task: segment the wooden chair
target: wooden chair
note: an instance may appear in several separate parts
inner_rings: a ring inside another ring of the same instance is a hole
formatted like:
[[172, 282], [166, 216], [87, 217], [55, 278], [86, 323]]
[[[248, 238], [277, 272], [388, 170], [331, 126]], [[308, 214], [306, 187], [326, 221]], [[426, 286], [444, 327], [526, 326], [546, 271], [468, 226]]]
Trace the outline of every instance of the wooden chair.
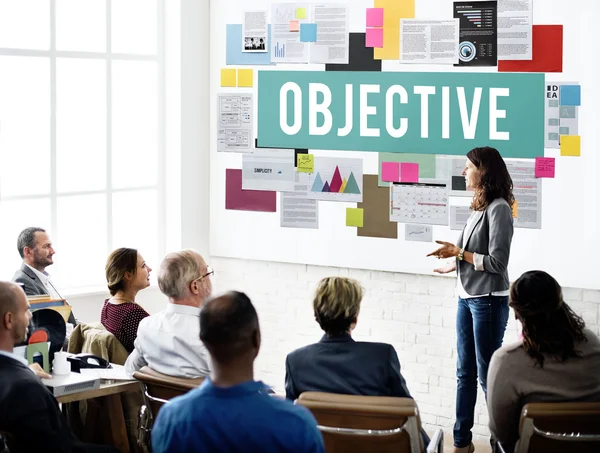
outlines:
[[[600, 452], [600, 403], [531, 403], [524, 406], [521, 414], [519, 430], [520, 438], [515, 453], [539, 452], [548, 453], [595, 453]], [[503, 446], [499, 444], [500, 451], [504, 452]]]
[[144, 402], [140, 409], [138, 419], [138, 445], [149, 450], [151, 429], [161, 407], [171, 399], [177, 396], [182, 395], [202, 384], [204, 378], [187, 379], [169, 376], [157, 372], [149, 367], [145, 366], [139, 371], [133, 373], [133, 377], [139, 381], [141, 385]]
[[443, 452], [443, 434], [441, 429], [437, 430], [434, 437], [436, 443], [431, 442], [429, 446], [423, 446], [421, 434], [421, 423], [418, 408], [414, 400], [407, 398], [379, 397], [344, 395], [318, 392], [306, 392], [301, 394], [296, 403], [305, 406], [313, 413], [323, 436], [327, 453], [423, 453], [427, 447], [429, 452]]

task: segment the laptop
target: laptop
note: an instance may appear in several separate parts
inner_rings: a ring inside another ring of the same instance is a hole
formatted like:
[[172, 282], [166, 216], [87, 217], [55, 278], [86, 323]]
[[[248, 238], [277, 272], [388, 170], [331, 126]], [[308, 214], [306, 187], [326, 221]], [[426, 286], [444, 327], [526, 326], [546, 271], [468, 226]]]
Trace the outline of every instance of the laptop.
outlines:
[[86, 391], [98, 389], [100, 385], [100, 378], [72, 372], [68, 375], [58, 375], [54, 376], [50, 379], [42, 379], [43, 382], [55, 397]]

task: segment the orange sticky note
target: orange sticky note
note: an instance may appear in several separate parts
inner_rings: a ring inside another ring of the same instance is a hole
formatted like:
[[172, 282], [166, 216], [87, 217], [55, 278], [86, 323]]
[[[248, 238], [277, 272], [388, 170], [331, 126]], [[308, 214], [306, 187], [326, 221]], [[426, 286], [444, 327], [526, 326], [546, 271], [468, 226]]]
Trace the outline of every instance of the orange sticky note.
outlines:
[[560, 135], [560, 150], [561, 156], [580, 156], [581, 154], [580, 150], [581, 144], [581, 137], [578, 135], [570, 136], [572, 135]]
[[517, 218], [518, 216], [518, 202], [519, 201], [515, 200], [512, 206], [512, 214], [513, 218]]
[[299, 32], [300, 28], [300, 25], [299, 20], [291, 20], [290, 23], [290, 32]]
[[374, 60], [399, 60], [400, 56], [400, 18], [415, 18], [415, 0], [374, 0], [374, 8], [383, 8], [385, 12], [384, 16], [383, 35], [383, 47], [374, 49]]

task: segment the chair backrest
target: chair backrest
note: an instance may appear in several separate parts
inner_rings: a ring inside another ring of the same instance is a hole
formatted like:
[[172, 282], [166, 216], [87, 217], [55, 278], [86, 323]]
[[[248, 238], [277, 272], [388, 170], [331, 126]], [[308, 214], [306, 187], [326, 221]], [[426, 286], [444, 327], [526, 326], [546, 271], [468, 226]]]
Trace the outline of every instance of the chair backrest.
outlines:
[[155, 419], [161, 406], [176, 396], [182, 395], [202, 384], [204, 378], [191, 379], [168, 376], [158, 372], [147, 366], [138, 371], [133, 373], [133, 377], [141, 383], [146, 406], [150, 409], [151, 418]]
[[520, 428], [520, 438], [518, 448], [518, 453], [533, 452], [553, 453], [557, 452], [582, 453], [600, 452], [600, 402], [594, 403], [532, 403], [525, 405], [521, 413]]
[[110, 332], [106, 330], [102, 324], [98, 323], [93, 323], [87, 324], [81, 323], [76, 326], [69, 339], [68, 352], [73, 353], [89, 353], [97, 356], [116, 364], [124, 365], [127, 359], [128, 355], [127, 351], [117, 338]]
[[384, 453], [421, 453], [423, 449], [420, 433], [420, 419], [418, 409], [413, 399], [405, 398], [343, 395], [318, 392], [306, 392], [301, 394], [296, 403], [306, 407], [314, 414], [324, 439], [327, 453], [369, 453], [373, 452]]

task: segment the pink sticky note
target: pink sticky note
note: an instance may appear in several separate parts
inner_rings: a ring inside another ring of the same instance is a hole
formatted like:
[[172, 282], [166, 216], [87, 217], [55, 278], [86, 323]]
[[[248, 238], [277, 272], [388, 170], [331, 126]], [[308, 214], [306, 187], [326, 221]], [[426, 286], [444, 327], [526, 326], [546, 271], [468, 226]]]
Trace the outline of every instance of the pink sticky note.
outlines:
[[299, 20], [291, 20], [289, 26], [290, 24], [290, 32], [299, 32], [300, 28]]
[[535, 178], [555, 178], [555, 158], [535, 157]]
[[400, 182], [399, 174], [400, 176], [400, 164], [396, 162], [382, 162], [382, 181], [387, 182]]
[[366, 27], [383, 27], [384, 8], [366, 8]]
[[366, 42], [365, 47], [372, 48], [383, 48], [383, 28], [366, 28]]
[[415, 183], [419, 183], [419, 163], [401, 163], [400, 174], [400, 182]]

